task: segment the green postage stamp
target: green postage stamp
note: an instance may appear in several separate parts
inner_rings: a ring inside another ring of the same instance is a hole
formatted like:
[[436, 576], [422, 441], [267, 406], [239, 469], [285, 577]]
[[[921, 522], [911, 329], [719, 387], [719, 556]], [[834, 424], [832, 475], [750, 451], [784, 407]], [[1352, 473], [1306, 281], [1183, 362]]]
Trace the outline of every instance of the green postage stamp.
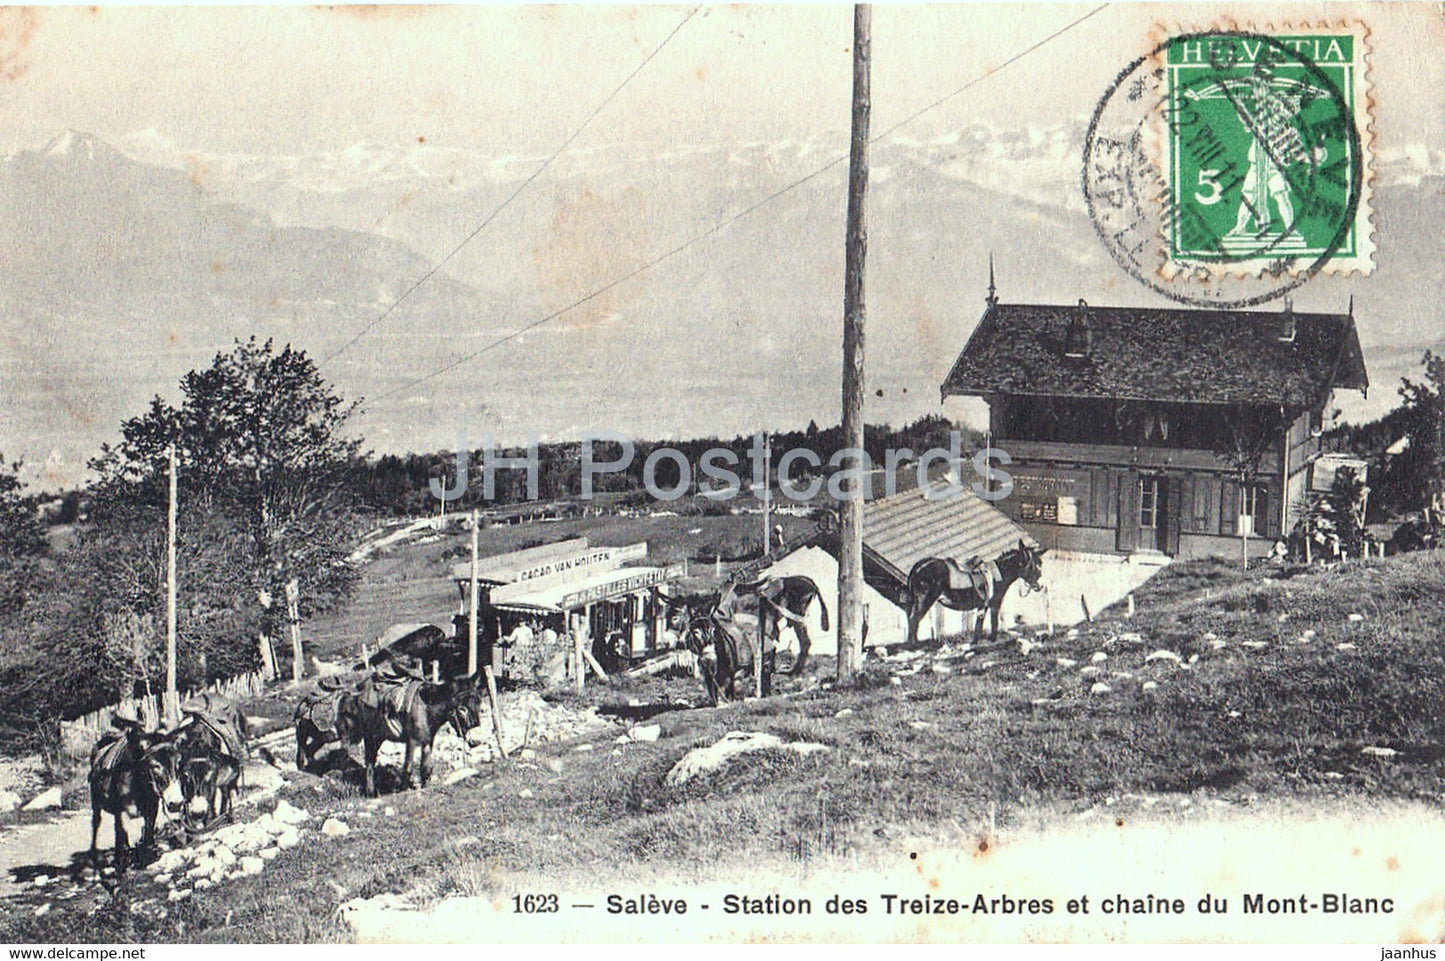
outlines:
[[1265, 34], [1241, 31], [1189, 34], [1172, 38], [1161, 51], [1165, 78], [1166, 163], [1169, 203], [1165, 226], [1167, 257], [1171, 265], [1212, 273], [1221, 270], [1251, 274], [1286, 274], [1311, 269], [1333, 272], [1368, 271], [1372, 268], [1369, 214], [1369, 125], [1365, 38], [1359, 29], [1341, 27]]

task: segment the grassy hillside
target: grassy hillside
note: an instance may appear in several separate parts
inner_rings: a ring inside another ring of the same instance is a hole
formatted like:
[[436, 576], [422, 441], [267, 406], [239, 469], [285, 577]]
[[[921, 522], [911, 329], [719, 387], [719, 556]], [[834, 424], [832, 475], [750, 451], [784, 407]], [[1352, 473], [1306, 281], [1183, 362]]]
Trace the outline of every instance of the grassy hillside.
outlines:
[[[533, 759], [505, 761], [460, 784], [363, 801], [347, 786], [291, 774], [290, 792], [315, 814], [338, 813], [353, 826], [345, 839], [314, 839], [281, 855], [263, 876], [199, 893], [163, 912], [129, 910], [156, 890], [142, 874], [129, 882], [120, 900], [78, 898], [36, 919], [22, 909], [17, 936], [24, 940], [127, 939], [303, 940], [348, 937], [335, 909], [351, 898], [403, 892], [422, 903], [454, 893], [511, 897], [505, 877], [596, 878], [624, 864], [643, 871], [684, 865], [857, 857], [933, 839], [986, 836], [990, 824], [1067, 815], [1108, 801], [1113, 812], [1171, 796], [1245, 804], [1263, 797], [1306, 805], [1331, 799], [1445, 799], [1445, 557], [1438, 552], [1348, 564], [1337, 571], [1239, 570], [1211, 561], [1172, 566], [1139, 591], [1136, 617], [1112, 608], [1078, 632], [972, 654], [955, 645], [936, 652], [897, 652], [871, 664], [859, 690], [837, 691], [806, 681], [786, 696], [712, 709], [676, 710], [676, 698], [701, 694], [691, 679], [592, 688], [586, 698], [661, 724], [658, 741], [614, 747], [612, 733], [593, 737], [591, 751], [572, 743], [537, 746]], [[756, 752], [677, 788], [663, 778], [686, 752], [734, 730], [771, 732], [784, 740], [822, 743], [831, 750], [806, 755], [785, 749]], [[812, 680], [832, 674], [825, 659]]]

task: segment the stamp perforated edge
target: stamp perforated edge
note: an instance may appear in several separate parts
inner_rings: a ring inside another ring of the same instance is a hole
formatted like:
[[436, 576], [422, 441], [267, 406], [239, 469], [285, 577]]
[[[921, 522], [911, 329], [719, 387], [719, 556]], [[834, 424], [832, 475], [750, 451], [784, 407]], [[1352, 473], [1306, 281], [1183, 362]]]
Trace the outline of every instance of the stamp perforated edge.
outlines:
[[[1168, 42], [1183, 35], [1241, 33], [1272, 37], [1327, 32], [1353, 34], [1359, 71], [1354, 91], [1353, 117], [1359, 142], [1361, 172], [1359, 194], [1353, 221], [1355, 249], [1349, 257], [1332, 254], [1305, 264], [1291, 263], [1282, 272], [1279, 258], [1265, 257], [1219, 261], [1174, 260], [1171, 256], [1170, 216], [1160, 216], [1158, 277], [1173, 284], [1196, 279], [1201, 285], [1216, 282], [1220, 277], [1255, 278], [1271, 273], [1284, 273], [1295, 278], [1307, 270], [1343, 277], [1372, 274], [1376, 264], [1375, 219], [1372, 200], [1374, 176], [1375, 97], [1370, 26], [1365, 20], [1342, 18], [1334, 21], [1268, 22], [1262, 25], [1226, 17], [1205, 26], [1155, 23], [1148, 38], [1151, 70], [1167, 71]], [[1160, 178], [1171, 184], [1168, 122], [1162, 110], [1145, 125], [1144, 144]]]

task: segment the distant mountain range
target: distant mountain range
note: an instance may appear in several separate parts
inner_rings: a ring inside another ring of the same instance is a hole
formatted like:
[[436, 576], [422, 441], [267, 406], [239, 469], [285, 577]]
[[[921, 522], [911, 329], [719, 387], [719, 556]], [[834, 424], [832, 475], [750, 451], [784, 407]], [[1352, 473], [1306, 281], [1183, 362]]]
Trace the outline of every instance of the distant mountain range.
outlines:
[[[352, 230], [277, 225], [266, 212], [235, 203], [218, 203], [182, 171], [136, 162], [97, 138], [68, 131], [40, 151], [21, 151], [0, 165], [0, 369], [0, 450], [10, 457], [25, 452], [33, 464], [56, 452], [50, 468], [65, 483], [75, 482], [85, 459], [154, 393], [170, 394], [182, 373], [252, 333], [294, 342], [317, 353], [333, 347], [391, 304], [408, 283], [424, 275], [433, 264], [396, 240]], [[485, 315], [474, 290], [443, 274], [419, 290], [408, 305], [411, 323], [426, 323], [439, 311]]]
[[[545, 159], [368, 147], [312, 158], [200, 156], [141, 141], [126, 144], [144, 163], [92, 136], [67, 131], [41, 150], [18, 152], [0, 166], [0, 452], [50, 462], [50, 486], [77, 481], [84, 460], [154, 393], [170, 394], [180, 376], [241, 336], [275, 336], [324, 358], [369, 324], [375, 329], [323, 369], [346, 397], [379, 397], [358, 425], [379, 450], [431, 449], [452, 443], [458, 432], [561, 436], [599, 427], [658, 437], [732, 432], [836, 420], [845, 168], [840, 163], [712, 234], [709, 229], [840, 156], [841, 144], [618, 145], [565, 155], [386, 319], [377, 319], [483, 221]], [[925, 143], [895, 139], [874, 150], [868, 282], [870, 419], [900, 422], [938, 408], [937, 386], [980, 314], [991, 252], [1004, 301], [1151, 303], [1158, 299], [1120, 271], [1101, 246], [1075, 195], [1078, 128], [999, 133], [974, 127]], [[1374, 390], [1356, 415], [1389, 409], [1400, 374], [1414, 369], [1425, 346], [1445, 347], [1445, 268], [1438, 250], [1439, 223], [1445, 222], [1445, 178], [1427, 173], [1377, 187], [1378, 269], [1371, 279], [1320, 277], [1295, 295], [1300, 309], [1342, 310], [1352, 292]], [[699, 235], [704, 239], [534, 330], [434, 380], [403, 390], [408, 382], [611, 285]]]

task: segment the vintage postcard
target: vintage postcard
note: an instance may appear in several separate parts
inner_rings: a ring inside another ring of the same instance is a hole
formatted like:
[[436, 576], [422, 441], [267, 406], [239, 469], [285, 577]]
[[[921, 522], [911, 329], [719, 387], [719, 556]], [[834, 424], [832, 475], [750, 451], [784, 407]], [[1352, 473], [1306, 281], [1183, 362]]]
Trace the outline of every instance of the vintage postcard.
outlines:
[[1436, 4], [945, 4], [0, 8], [0, 943], [57, 957], [84, 943], [1184, 943], [1364, 945], [1372, 958], [1435, 958], [1445, 934], [1445, 267], [1445, 16]]

